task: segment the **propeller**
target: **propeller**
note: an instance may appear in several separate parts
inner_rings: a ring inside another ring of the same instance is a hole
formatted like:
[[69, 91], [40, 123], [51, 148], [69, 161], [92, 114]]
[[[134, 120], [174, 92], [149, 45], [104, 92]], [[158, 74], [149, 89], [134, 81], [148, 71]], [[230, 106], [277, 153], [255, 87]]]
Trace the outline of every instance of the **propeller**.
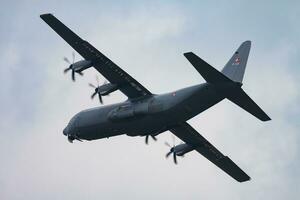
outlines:
[[148, 146], [149, 136], [155, 141], [157, 141], [157, 138], [153, 135], [146, 135], [145, 140], [145, 142]]
[[77, 73], [81, 75], [82, 77], [83, 73], [81, 72], [76, 72], [73, 67], [73, 65], [75, 61], [75, 52], [72, 52], [72, 62], [70, 62], [70, 60], [66, 57], [63, 58], [64, 61], [69, 64], [69, 67], [65, 69], [64, 70], [65, 75], [67, 72], [71, 70], [71, 76], [73, 81], [75, 81], [75, 73]]
[[173, 146], [172, 146], [167, 142], [165, 142], [165, 145], [169, 147], [170, 147], [170, 151], [167, 153], [165, 157], [168, 158], [172, 153], [173, 155], [173, 160], [176, 165], [177, 163], [177, 156], [175, 150], [174, 152], [175, 144], [175, 137], [173, 136], [172, 138], [173, 142]]
[[[94, 88], [94, 92], [91, 96], [91, 99], [95, 99], [93, 98], [98, 94], [99, 101], [102, 105], [103, 103], [103, 99], [101, 94], [99, 90], [99, 89], [101, 86], [99, 84], [99, 80], [97, 76], [96, 75], [96, 80], [97, 84], [96, 86], [91, 83], [89, 83], [89, 86], [93, 88]], [[107, 83], [106, 79], [103, 83], [103, 85], [107, 84]]]

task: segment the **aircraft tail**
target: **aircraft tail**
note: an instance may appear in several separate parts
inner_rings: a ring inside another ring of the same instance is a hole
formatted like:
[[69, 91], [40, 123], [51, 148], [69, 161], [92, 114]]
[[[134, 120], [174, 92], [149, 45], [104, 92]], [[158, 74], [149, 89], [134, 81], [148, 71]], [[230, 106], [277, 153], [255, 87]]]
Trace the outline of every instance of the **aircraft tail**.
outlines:
[[227, 96], [225, 97], [228, 99], [232, 102], [234, 103], [262, 121], [268, 121], [272, 119], [254, 102], [246, 93], [242, 88], [239, 88], [235, 90]]
[[236, 82], [242, 83], [245, 71], [248, 58], [251, 46], [251, 41], [244, 41], [240, 46], [235, 52], [231, 58], [227, 63], [223, 69], [222, 68], [222, 73], [233, 81]]
[[184, 53], [184, 55], [189, 61], [208, 83], [215, 84], [218, 91], [228, 99], [251, 114], [256, 117], [262, 121], [266, 121], [271, 120], [269, 116], [249, 97], [241, 87], [247, 61], [248, 56], [250, 49], [251, 44], [250, 41], [246, 41], [239, 47], [237, 51], [225, 66], [221, 73], [196, 55], [192, 52]]

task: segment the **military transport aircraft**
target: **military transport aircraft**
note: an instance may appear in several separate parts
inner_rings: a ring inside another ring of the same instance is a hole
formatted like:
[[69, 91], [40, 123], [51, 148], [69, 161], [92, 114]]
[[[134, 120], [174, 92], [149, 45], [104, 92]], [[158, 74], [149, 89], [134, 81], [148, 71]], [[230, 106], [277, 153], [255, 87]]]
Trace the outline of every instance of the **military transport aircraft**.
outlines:
[[201, 154], [236, 180], [242, 182], [250, 180], [250, 177], [242, 170], [228, 157], [224, 155], [201, 135], [190, 125], [186, 121], [190, 119], [226, 98], [233, 102], [259, 119], [263, 121], [270, 120], [269, 116], [247, 95], [241, 87], [251, 44], [251, 41], [245, 41], [236, 51], [221, 72], [215, 69], [192, 52], [184, 53], [184, 55], [207, 82], [197, 85], [160, 95], [153, 94], [108, 58], [100, 52], [88, 42], [82, 39], [51, 14], [42, 14], [40, 17], [59, 35], [84, 58], [83, 60], [73, 63], [65, 71], [71, 70], [72, 74], [72, 79], [75, 80], [75, 73], [81, 73], [92, 66], [107, 79], [109, 83], [96, 87], [94, 95], [98, 94], [100, 98], [117, 90], [119, 90], [129, 98], [125, 102], [84, 110], [75, 115], [63, 131], [63, 134], [67, 136], [69, 141], [78, 140], [93, 140], [125, 134], [129, 136], [140, 136], [153, 137], [168, 130], [186, 143], [171, 147], [170, 151], [167, 155], [173, 154], [174, 162], [176, 163], [176, 156], [181, 156], [194, 150]]

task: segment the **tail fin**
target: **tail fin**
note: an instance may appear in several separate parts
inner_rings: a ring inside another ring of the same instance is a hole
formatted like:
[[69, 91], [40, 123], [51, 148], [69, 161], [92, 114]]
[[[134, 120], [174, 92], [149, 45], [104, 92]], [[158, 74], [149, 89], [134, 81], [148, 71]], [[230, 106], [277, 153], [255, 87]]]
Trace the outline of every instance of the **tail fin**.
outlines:
[[[217, 70], [211, 66], [192, 52], [184, 53], [184, 55], [195, 68], [202, 76], [207, 82], [213, 84], [217, 86], [219, 92], [225, 95], [225, 97], [262, 121], [266, 121], [271, 120], [269, 116], [247, 95], [241, 87], [242, 85], [242, 81], [249, 52], [250, 48], [250, 41], [245, 41], [240, 47], [237, 52], [230, 60], [226, 65], [222, 71], [222, 73]], [[233, 62], [237, 62], [236, 66]], [[236, 61], [237, 57], [239, 61]]]
[[251, 46], [251, 41], [246, 41], [244, 42], [243, 42], [225, 66], [222, 71], [222, 73], [233, 81], [236, 82], [242, 83], [249, 54]]

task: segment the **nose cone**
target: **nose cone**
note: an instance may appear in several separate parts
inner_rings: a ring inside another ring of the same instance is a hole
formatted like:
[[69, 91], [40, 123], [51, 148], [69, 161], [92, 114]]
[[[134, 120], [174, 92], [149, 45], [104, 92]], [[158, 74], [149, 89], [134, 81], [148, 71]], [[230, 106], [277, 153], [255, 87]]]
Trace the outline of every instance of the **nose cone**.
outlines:
[[69, 138], [69, 137], [74, 138], [78, 133], [76, 123], [77, 125], [78, 115], [77, 113], [74, 117], [72, 117], [67, 126], [65, 128], [64, 127], [63, 134]]
[[68, 136], [68, 127], [65, 127], [63, 131], [63, 134], [66, 136]]
[[63, 129], [63, 134], [66, 136], [72, 135], [74, 131], [73, 128], [74, 130], [73, 125], [74, 124], [70, 123]]

